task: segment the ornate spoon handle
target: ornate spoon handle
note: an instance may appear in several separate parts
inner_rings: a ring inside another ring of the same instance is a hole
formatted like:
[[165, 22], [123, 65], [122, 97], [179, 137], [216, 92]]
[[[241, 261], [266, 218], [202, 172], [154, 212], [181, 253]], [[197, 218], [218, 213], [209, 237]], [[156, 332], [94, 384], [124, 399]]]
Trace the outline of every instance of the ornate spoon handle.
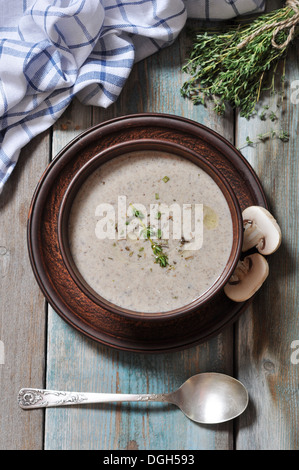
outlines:
[[87, 393], [63, 391], [48, 390], [29, 388], [23, 388], [19, 391], [18, 398], [18, 403], [21, 408], [26, 409], [40, 408], [84, 404], [114, 402], [137, 401], [148, 401], [169, 402], [168, 398], [168, 394], [128, 394], [92, 393]]

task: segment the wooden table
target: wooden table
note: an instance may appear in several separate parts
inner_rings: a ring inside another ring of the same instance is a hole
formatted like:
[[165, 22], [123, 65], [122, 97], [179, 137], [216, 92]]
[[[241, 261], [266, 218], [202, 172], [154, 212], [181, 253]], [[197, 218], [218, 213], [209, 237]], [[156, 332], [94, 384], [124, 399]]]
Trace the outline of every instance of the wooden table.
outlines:
[[[1, 399], [0, 404], [0, 449], [53, 450], [72, 449], [137, 450], [286, 450], [299, 448], [298, 408], [299, 338], [298, 315], [299, 308], [298, 289], [298, 214], [299, 210], [298, 189], [298, 114], [299, 106], [294, 87], [298, 78], [298, 47], [294, 46], [287, 63], [287, 96], [279, 111], [279, 121], [262, 120], [257, 116], [249, 122], [231, 110], [223, 117], [216, 116], [211, 107], [197, 107], [180, 97], [179, 88], [185, 78], [180, 70], [186, 54], [186, 36], [184, 31], [172, 46], [136, 64], [117, 103], [106, 110], [83, 106], [75, 99], [54, 127], [37, 137], [23, 150], [18, 164], [1, 197], [0, 262], [1, 296], [0, 335], [2, 355], [0, 366]], [[278, 252], [271, 256], [269, 278], [248, 309], [236, 322], [208, 341], [193, 348], [178, 352], [154, 355], [122, 352], [102, 346], [86, 338], [63, 321], [46, 303], [37, 285], [30, 266], [26, 242], [27, 215], [33, 192], [47, 164], [74, 136], [93, 125], [113, 117], [140, 112], [168, 113], [186, 117], [211, 127], [240, 148], [248, 137], [255, 138], [259, 133], [282, 127], [291, 134], [288, 144], [274, 139], [241, 150], [259, 176], [270, 206], [282, 229], [283, 242]], [[176, 407], [154, 404], [137, 403], [117, 405], [104, 405], [25, 411], [18, 407], [16, 397], [20, 388], [28, 386], [66, 390], [114, 392], [162, 392], [174, 390], [191, 375], [207, 371], [223, 372], [239, 378], [248, 388], [251, 401], [245, 413], [235, 421], [219, 425], [201, 426], [189, 420]], [[276, 109], [275, 97], [270, 97], [270, 109]]]

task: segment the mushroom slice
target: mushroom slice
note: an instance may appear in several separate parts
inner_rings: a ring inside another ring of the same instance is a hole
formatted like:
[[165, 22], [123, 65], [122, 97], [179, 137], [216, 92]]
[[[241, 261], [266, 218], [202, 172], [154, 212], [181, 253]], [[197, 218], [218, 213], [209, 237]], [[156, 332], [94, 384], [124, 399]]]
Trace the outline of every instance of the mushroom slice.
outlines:
[[242, 251], [245, 252], [254, 247], [256, 247], [259, 252], [264, 255], [268, 255], [277, 250], [281, 243], [281, 231], [277, 222], [270, 212], [264, 208], [259, 206], [250, 206], [244, 210], [242, 214], [244, 229]]
[[238, 262], [236, 269], [228, 282], [224, 287], [224, 291], [228, 298], [236, 302], [244, 302], [254, 295], [262, 285], [268, 276], [269, 272], [269, 268], [267, 260], [263, 256], [258, 253], [254, 253], [244, 258], [244, 260]]

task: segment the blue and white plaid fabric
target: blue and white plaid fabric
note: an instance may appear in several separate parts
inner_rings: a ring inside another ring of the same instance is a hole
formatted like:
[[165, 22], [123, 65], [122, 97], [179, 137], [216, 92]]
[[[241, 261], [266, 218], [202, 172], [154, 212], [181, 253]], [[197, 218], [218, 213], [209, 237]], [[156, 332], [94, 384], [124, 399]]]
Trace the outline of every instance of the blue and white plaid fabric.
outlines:
[[135, 62], [139, 61], [173, 42], [183, 27], [188, 16], [195, 18], [223, 19], [246, 13], [257, 12], [263, 10], [265, 0], [52, 0], [0, 0], [0, 113], [1, 117], [0, 132], [0, 192], [16, 164], [21, 149], [34, 137], [52, 125], [67, 107], [75, 95], [85, 104], [107, 107], [117, 99]]

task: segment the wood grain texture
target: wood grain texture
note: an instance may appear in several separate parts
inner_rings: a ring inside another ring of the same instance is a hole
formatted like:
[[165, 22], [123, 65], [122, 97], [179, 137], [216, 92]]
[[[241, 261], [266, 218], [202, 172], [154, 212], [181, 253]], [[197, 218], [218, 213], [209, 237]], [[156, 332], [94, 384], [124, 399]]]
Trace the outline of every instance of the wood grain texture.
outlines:
[[[242, 146], [248, 134], [253, 140], [261, 133], [282, 129], [290, 133], [290, 141], [286, 144], [275, 138], [253, 146], [244, 148], [242, 152], [255, 169], [263, 184], [271, 210], [281, 227], [283, 241], [278, 251], [269, 257], [270, 274], [263, 288], [246, 314], [238, 321], [236, 350], [238, 375], [248, 388], [250, 396], [250, 405], [247, 413], [242, 416], [238, 422], [240, 427], [237, 437], [237, 449], [276, 450], [299, 450], [299, 432], [298, 428], [299, 416], [299, 367], [290, 359], [293, 351], [291, 344], [299, 338], [299, 329], [298, 314], [299, 310], [298, 287], [299, 281], [298, 258], [298, 218], [299, 208], [298, 185], [298, 105], [292, 98], [292, 83], [298, 79], [298, 59], [299, 53], [298, 44], [292, 47], [288, 57], [286, 71], [286, 96], [282, 104], [279, 96], [265, 97], [261, 104], [271, 107], [266, 111], [267, 119], [262, 121], [258, 115], [249, 121], [238, 117], [236, 121], [236, 146]], [[278, 119], [273, 122], [268, 118], [272, 109], [277, 115]], [[283, 2], [271, 2], [271, 8], [279, 7]]]
[[287, 95], [282, 106], [276, 110], [277, 97], [270, 98], [270, 110], [276, 111], [279, 120], [272, 122], [268, 119], [262, 122], [258, 116], [249, 122], [239, 118], [237, 122], [237, 139], [240, 144], [248, 134], [253, 138], [260, 133], [265, 133], [272, 129], [285, 129], [290, 133], [290, 141], [284, 144], [277, 138], [242, 150], [252, 164], [263, 183], [272, 212], [281, 226], [283, 241], [278, 251], [269, 257], [270, 275], [263, 289], [259, 294], [248, 313], [240, 319], [238, 331], [238, 368], [240, 376], [248, 387], [252, 397], [252, 403], [248, 413], [239, 420], [243, 425], [238, 441], [239, 448], [272, 449], [295, 449], [299, 447], [298, 417], [298, 365], [291, 363], [291, 343], [299, 338], [298, 315], [298, 222], [297, 215], [299, 210], [298, 187], [298, 104], [291, 104], [291, 84], [298, 76], [298, 48], [295, 47], [290, 55], [286, 72], [288, 81]]
[[[127, 393], [171, 391], [181, 385], [190, 375], [205, 371], [216, 371], [233, 374], [233, 344], [232, 327], [228, 328], [212, 340], [197, 347], [177, 353], [150, 355], [122, 352], [103, 347], [83, 337], [66, 324], [50, 308], [48, 330], [47, 387], [66, 389]], [[45, 449], [215, 449], [231, 449], [233, 445], [232, 422], [207, 428], [191, 422], [177, 409], [168, 405], [165, 413], [165, 405], [136, 403], [127, 405], [110, 405], [61, 410], [53, 409], [46, 410]], [[209, 108], [193, 107], [189, 102], [182, 99], [179, 94], [179, 85], [184, 81], [180, 71], [186, 43], [184, 33], [175, 44], [135, 66], [117, 103], [106, 110], [96, 108], [92, 110], [93, 119], [90, 125], [118, 116], [140, 112], [161, 112], [185, 116], [208, 125], [226, 136], [229, 140], [233, 139], [233, 119], [223, 120], [215, 116]], [[82, 107], [76, 103], [60, 121], [67, 120], [76, 122], [74, 116], [90, 116], [90, 109]], [[54, 131], [53, 154], [57, 153], [68, 141], [70, 136], [62, 131]]]
[[49, 145], [50, 139], [49, 132], [45, 132], [37, 138], [22, 151], [17, 165], [1, 196], [0, 203], [0, 300], [0, 338], [4, 345], [5, 358], [4, 364], [0, 364], [0, 385], [1, 389], [0, 412], [1, 431], [0, 436], [0, 449], [11, 450], [43, 449], [43, 411], [33, 415], [24, 414], [18, 406], [16, 398], [18, 391], [26, 384], [34, 384], [40, 386], [44, 381], [45, 375], [45, 328], [46, 324], [45, 309], [45, 301], [35, 281], [29, 261], [27, 249], [27, 217], [33, 192], [49, 160]]

